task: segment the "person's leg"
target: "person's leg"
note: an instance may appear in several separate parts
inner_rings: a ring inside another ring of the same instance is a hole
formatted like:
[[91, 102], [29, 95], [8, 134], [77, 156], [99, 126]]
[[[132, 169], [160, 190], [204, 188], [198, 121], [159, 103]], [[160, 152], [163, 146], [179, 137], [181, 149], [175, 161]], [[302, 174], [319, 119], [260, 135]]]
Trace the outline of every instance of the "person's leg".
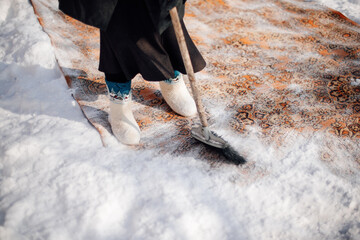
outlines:
[[131, 93], [131, 80], [129, 81], [126, 79], [124, 79], [122, 74], [115, 74], [105, 73], [105, 79], [106, 83], [109, 93], [110, 97], [115, 98], [122, 98], [129, 97]]
[[175, 77], [170, 79], [165, 80], [160, 82], [160, 88], [163, 96], [165, 100], [172, 110], [181, 115], [187, 117], [195, 115], [197, 112], [197, 110], [195, 102], [188, 91], [183, 79], [182, 75], [179, 71], [175, 71]]
[[133, 115], [131, 107], [132, 104], [131, 99], [131, 80], [127, 81], [122, 74], [113, 74], [105, 73], [105, 79], [109, 94], [110, 104], [110, 113], [109, 120], [114, 135], [120, 142], [124, 144], [131, 145], [138, 144], [140, 140], [140, 130], [138, 125]]
[[[186, 72], [183, 62], [179, 46], [176, 37], [175, 31], [173, 26], [171, 26], [161, 35], [162, 43], [164, 48], [168, 54], [172, 65], [175, 70], [175, 79], [170, 79], [160, 82], [160, 87], [165, 100], [172, 109], [179, 114], [185, 116], [190, 116], [195, 115], [197, 111], [195, 103], [193, 99], [187, 89], [182, 76], [180, 72], [185, 74]], [[188, 48], [190, 56], [194, 71], [197, 72], [203, 69], [206, 65], [204, 60], [197, 48], [191, 39], [182, 20], [181, 22], [185, 38]]]

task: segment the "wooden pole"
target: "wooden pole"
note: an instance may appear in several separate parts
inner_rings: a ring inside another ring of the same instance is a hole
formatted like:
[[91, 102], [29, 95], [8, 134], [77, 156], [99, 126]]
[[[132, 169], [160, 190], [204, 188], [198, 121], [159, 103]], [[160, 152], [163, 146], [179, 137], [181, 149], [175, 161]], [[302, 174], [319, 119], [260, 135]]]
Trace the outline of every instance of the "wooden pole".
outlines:
[[170, 14], [176, 36], [180, 49], [183, 60], [187, 74], [192, 90], [192, 91], [197, 108], [201, 123], [203, 127], [207, 127], [208, 125], [206, 117], [204, 108], [201, 100], [200, 95], [196, 81], [194, 72], [189, 53], [185, 39], [180, 21], [176, 7], [175, 7], [170, 10]]

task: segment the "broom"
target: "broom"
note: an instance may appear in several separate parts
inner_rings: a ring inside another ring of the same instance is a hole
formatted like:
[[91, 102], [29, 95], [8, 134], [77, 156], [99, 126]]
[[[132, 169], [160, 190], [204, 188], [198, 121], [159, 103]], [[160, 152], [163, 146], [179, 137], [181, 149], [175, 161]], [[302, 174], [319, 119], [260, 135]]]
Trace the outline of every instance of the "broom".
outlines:
[[178, 14], [176, 7], [175, 7], [170, 10], [170, 14], [176, 36], [180, 49], [183, 60], [187, 74], [189, 80], [196, 105], [201, 124], [201, 126], [197, 127], [193, 127], [191, 131], [192, 137], [205, 144], [210, 146], [221, 150], [226, 158], [230, 161], [236, 164], [243, 164], [247, 161], [241, 156], [222, 138], [208, 128], [208, 123], [205, 115], [205, 111], [200, 97], [199, 90], [197, 84], [195, 80], [195, 76], [193, 68], [188, 50], [183, 32]]

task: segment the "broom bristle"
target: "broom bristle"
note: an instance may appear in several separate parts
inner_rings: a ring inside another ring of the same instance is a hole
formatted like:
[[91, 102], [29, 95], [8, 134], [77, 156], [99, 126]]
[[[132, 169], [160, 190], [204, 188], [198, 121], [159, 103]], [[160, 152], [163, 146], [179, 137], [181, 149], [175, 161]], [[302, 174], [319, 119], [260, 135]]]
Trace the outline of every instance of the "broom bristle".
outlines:
[[224, 156], [230, 161], [238, 165], [246, 163], [246, 161], [244, 157], [240, 156], [236, 150], [228, 144], [227, 143], [223, 149], [222, 148]]
[[[237, 165], [246, 163], [246, 160], [241, 156], [238, 153], [234, 148], [230, 146], [228, 142], [226, 141], [220, 136], [214, 132], [200, 126], [201, 127], [196, 127], [192, 129], [192, 136], [199, 141], [207, 145], [216, 149], [222, 153], [227, 160], [229, 162], [233, 163]], [[208, 138], [206, 137], [204, 136], [208, 136]]]

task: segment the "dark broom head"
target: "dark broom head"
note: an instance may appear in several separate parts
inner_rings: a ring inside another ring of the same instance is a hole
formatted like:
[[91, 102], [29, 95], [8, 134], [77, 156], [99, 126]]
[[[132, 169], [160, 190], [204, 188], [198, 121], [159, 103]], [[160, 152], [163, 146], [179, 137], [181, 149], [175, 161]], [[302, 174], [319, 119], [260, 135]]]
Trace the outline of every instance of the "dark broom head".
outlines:
[[238, 154], [239, 153], [228, 144], [226, 144], [222, 150], [224, 155], [227, 159], [228, 160], [232, 162], [237, 165], [243, 164], [247, 162], [246, 161], [245, 158], [244, 158]]
[[[230, 146], [222, 137], [218, 135], [214, 132], [206, 128], [201, 127], [203, 126], [197, 126], [199, 127], [194, 127], [191, 132], [193, 137], [201, 142], [222, 152], [222, 154], [227, 160], [229, 162], [233, 163], [237, 165], [246, 163], [246, 161], [243, 157], [239, 155], [237, 151]], [[208, 137], [204, 136], [208, 135]]]

